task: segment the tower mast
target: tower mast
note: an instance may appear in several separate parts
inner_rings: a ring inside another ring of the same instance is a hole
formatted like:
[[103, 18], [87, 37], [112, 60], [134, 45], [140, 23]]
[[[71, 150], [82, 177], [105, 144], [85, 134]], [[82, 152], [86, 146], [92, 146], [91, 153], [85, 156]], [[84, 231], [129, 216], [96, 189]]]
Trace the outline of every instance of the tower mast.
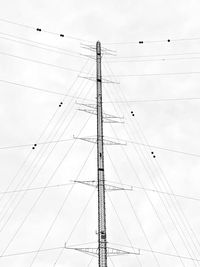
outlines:
[[103, 122], [102, 99], [102, 84], [101, 61], [101, 43], [98, 41], [96, 44], [96, 71], [97, 93], [97, 177], [98, 199], [98, 267], [107, 267], [107, 247], [106, 224], [106, 217], [105, 196], [105, 187], [104, 164], [104, 152], [103, 129]]
[[[102, 56], [101, 51], [101, 45], [100, 41], [97, 41], [96, 46], [87, 45], [83, 47], [96, 52], [96, 82], [97, 86], [96, 97], [96, 105], [90, 104], [79, 104], [79, 105], [88, 107], [86, 108], [80, 108], [77, 110], [86, 112], [97, 116], [97, 137], [88, 137], [76, 138], [79, 139], [97, 144], [97, 181], [92, 180], [80, 181], [74, 181], [74, 182], [96, 187], [98, 191], [98, 248], [69, 247], [65, 246], [66, 249], [71, 249], [85, 253], [94, 256], [98, 256], [98, 267], [107, 267], [107, 258], [112, 256], [116, 256], [128, 254], [133, 254], [140, 255], [140, 251], [136, 252], [130, 252], [119, 249], [114, 248], [107, 246], [106, 221], [106, 213], [105, 192], [107, 191], [132, 190], [132, 188], [117, 186], [113, 185], [108, 182], [105, 183], [104, 166], [104, 144], [109, 145], [125, 145], [117, 141], [109, 140], [104, 139], [103, 131], [103, 127], [104, 121], [108, 123], [120, 123], [122, 118], [105, 113], [103, 113], [102, 94], [102, 84], [101, 61]], [[110, 54], [110, 50], [104, 48], [103, 50], [104, 54]], [[95, 77], [93, 78], [87, 78], [94, 81]]]

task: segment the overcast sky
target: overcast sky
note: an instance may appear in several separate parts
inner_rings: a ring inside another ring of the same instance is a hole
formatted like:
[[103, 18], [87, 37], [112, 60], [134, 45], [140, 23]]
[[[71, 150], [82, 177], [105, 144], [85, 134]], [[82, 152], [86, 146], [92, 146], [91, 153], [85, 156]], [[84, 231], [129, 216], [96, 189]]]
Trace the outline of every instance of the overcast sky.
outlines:
[[[200, 166], [199, 84], [200, 64], [200, 22], [199, 15], [200, 3], [196, 0], [148, 0], [71, 1], [34, 0], [0, 1], [0, 146], [0, 191], [5, 193], [0, 195], [0, 267], [56, 267], [97, 266], [97, 259], [76, 251], [60, 249], [7, 257], [11, 254], [63, 247], [66, 241], [66, 246], [81, 247], [97, 247], [97, 195], [95, 188], [80, 184], [72, 184], [73, 180], [96, 180], [96, 145], [73, 137], [96, 137], [96, 116], [76, 110], [89, 109], [76, 103], [95, 104], [96, 82], [79, 77], [94, 77], [96, 69], [95, 59], [83, 55], [96, 56], [92, 51], [82, 48], [83, 44], [95, 46], [96, 41], [100, 40], [103, 48], [112, 49], [117, 56], [103, 55], [102, 73], [105, 79], [116, 83], [103, 83], [104, 112], [121, 117], [124, 123], [105, 124], [104, 133], [106, 139], [120, 142], [127, 145], [105, 146], [105, 179], [120, 187], [124, 184], [133, 186], [132, 191], [109, 192], [106, 196], [107, 216], [107, 234], [110, 247], [132, 252], [134, 247], [142, 249], [139, 256], [127, 255], [115, 257], [108, 261], [108, 266], [189, 267], [200, 265], [200, 201], [200, 184], [199, 180]], [[175, 197], [161, 192], [179, 195]], [[162, 254], [173, 254], [177, 257], [168, 256]], [[149, 191], [146, 189], [160, 191], [161, 193]]]

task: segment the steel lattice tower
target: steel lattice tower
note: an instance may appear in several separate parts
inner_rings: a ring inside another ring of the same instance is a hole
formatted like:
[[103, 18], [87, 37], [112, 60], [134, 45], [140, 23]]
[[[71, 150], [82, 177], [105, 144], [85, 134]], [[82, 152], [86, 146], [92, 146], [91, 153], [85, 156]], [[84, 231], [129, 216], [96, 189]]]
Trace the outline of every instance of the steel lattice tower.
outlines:
[[89, 49], [91, 51], [96, 53], [96, 79], [92, 77], [84, 77], [96, 82], [97, 87], [96, 90], [96, 105], [92, 104], [84, 104], [78, 103], [79, 105], [88, 108], [80, 108], [77, 110], [81, 111], [96, 115], [97, 119], [97, 135], [95, 138], [91, 137], [87, 137], [77, 138], [78, 139], [98, 144], [97, 145], [97, 180], [75, 181], [74, 182], [96, 187], [98, 191], [98, 247], [85, 247], [67, 247], [65, 243], [65, 249], [71, 249], [85, 253], [94, 256], [98, 256], [98, 267], [107, 267], [107, 258], [113, 256], [118, 256], [128, 254], [135, 254], [139, 256], [140, 252], [130, 252], [108, 246], [107, 240], [106, 227], [106, 210], [105, 191], [133, 190], [127, 187], [116, 185], [111, 184], [107, 181], [105, 183], [104, 166], [104, 145], [124, 145], [118, 141], [117, 142], [112, 140], [104, 139], [103, 130], [103, 126], [104, 122], [111, 123], [121, 123], [122, 117], [114, 116], [103, 112], [102, 89], [102, 74], [101, 70], [102, 50], [104, 55], [107, 54], [112, 55], [111, 50], [105, 48], [101, 49], [101, 43], [97, 40], [96, 46], [88, 45], [83, 45], [83, 48]]
[[97, 172], [98, 204], [98, 267], [107, 267], [107, 247], [106, 226], [106, 218], [105, 195], [105, 188], [104, 165], [104, 152], [103, 129], [103, 122], [102, 99], [102, 84], [101, 61], [101, 43], [98, 41], [96, 44], [96, 57], [97, 71], [96, 75], [97, 83]]

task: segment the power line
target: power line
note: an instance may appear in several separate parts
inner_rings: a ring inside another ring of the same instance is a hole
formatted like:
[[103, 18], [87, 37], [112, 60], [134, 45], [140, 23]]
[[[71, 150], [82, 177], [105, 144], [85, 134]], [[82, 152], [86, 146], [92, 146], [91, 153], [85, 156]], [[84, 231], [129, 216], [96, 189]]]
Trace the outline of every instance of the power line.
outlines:
[[[44, 187], [44, 186], [39, 187], [27, 188], [15, 190], [4, 191], [0, 191], [0, 194], [9, 194], [18, 193], [26, 191], [31, 191], [40, 190], [45, 188], [46, 189], [60, 188], [72, 185], [74, 183], [63, 183], [65, 184], [60, 184], [52, 185]], [[165, 194], [168, 195], [177, 197], [182, 198], [189, 200], [200, 201], [200, 198], [193, 197], [184, 195], [171, 193], [169, 192], [161, 191], [154, 189], [143, 187], [138, 186], [134, 185], [127, 185], [129, 186], [136, 189], [148, 191], [155, 193]], [[120, 185], [124, 185], [122, 184], [120, 183]], [[74, 180], [76, 179], [71, 179]], [[116, 181], [115, 183], [117, 184]]]
[[200, 57], [182, 57], [177, 58], [162, 58], [152, 59], [136, 60], [130, 60], [132, 59], [126, 60], [116, 60], [106, 61], [109, 63], [121, 63], [125, 62], [125, 63], [144, 62], [152, 62], [159, 61], [163, 62], [168, 61], [185, 60], [187, 60], [200, 59]]
[[[80, 55], [80, 53], [70, 50], [65, 49], [47, 44], [39, 42], [31, 41], [33, 40], [23, 38], [13, 35], [7, 34], [0, 32], [0, 34], [12, 37], [12, 38], [16, 38], [15, 39], [7, 38], [9, 37], [0, 36], [1, 39], [7, 40], [13, 42], [19, 43], [20, 44], [27, 45], [32, 47], [37, 48], [48, 51], [64, 55], [66, 55], [78, 58], [84, 58], [84, 57]], [[21, 40], [14, 40], [16, 39], [20, 39]]]
[[0, 190], [0, 194], [10, 194], [30, 191], [40, 190], [45, 188], [46, 189], [57, 188], [69, 186], [73, 184], [74, 183], [66, 183], [64, 184], [60, 184], [47, 186], [43, 187], [45, 186], [39, 187], [27, 188], [16, 190], [3, 191], [1, 192]]
[[[127, 239], [131, 246], [134, 251], [134, 245], [133, 245], [127, 232], [125, 227], [124, 226], [120, 217], [114, 204], [108, 192], [107, 191], [107, 195], [109, 199], [115, 213], [119, 222], [119, 223], [121, 226]], [[140, 259], [136, 256], [138, 255], [135, 255], [136, 259], [141, 267], [142, 267], [142, 266]]]
[[[10, 257], [23, 255], [32, 254], [38, 252], [40, 253], [50, 251], [63, 249], [65, 247], [63, 246], [59, 247], [55, 247], [38, 250], [27, 251], [16, 253], [7, 254], [0, 256], [0, 258]], [[135, 247], [134, 249], [146, 252], [153, 252], [161, 255], [173, 257], [179, 258], [181, 257], [183, 259], [197, 261], [198, 261], [199, 263], [200, 259], [194, 259], [190, 257], [183, 256], [179, 256], [175, 254], [165, 252], [154, 250], [150, 250], [148, 249]], [[117, 245], [122, 247], [126, 247], [131, 249], [131, 247], [122, 245], [120, 244], [114, 243], [110, 243], [109, 241], [110, 244]]]
[[[156, 250], [152, 250], [143, 248], [134, 247], [134, 249], [135, 249], [146, 252], [156, 253], [161, 255], [168, 256], [172, 257], [179, 258], [187, 260], [191, 260], [196, 262], [200, 262], [200, 259], [195, 259], [191, 257], [184, 256], [180, 256], [175, 254], [164, 252]], [[127, 246], [115, 243], [111, 243], [109, 244], [117, 245], [123, 247], [130, 248], [131, 250], [131, 247], [129, 246]]]
[[0, 79], [0, 82], [10, 84], [17, 86], [23, 87], [35, 90], [40, 91], [44, 93], [47, 93], [59, 95], [72, 98], [77, 99], [86, 100], [84, 101], [89, 101], [89, 99], [81, 98], [83, 97], [78, 97], [71, 95], [65, 94], [64, 92], [62, 93], [54, 91], [53, 91], [46, 89], [33, 86], [29, 85], [27, 85], [19, 83], [6, 80]]
[[[16, 58], [21, 60], [28, 61], [35, 63], [44, 65], [52, 67], [61, 69], [65, 70], [79, 73], [81, 71], [79, 70], [66, 67], [53, 64], [37, 60], [29, 58], [23, 57], [16, 55], [8, 53], [2, 52], [0, 50], [0, 54], [3, 55]], [[84, 72], [82, 73], [87, 74], [89, 73], [85, 73]]]
[[[25, 165], [25, 164], [29, 158], [31, 154], [31, 152], [34, 150], [30, 150], [30, 153], [29, 151], [28, 155], [18, 170], [16, 174], [11, 180], [9, 184], [6, 189], [8, 191], [14, 181]], [[51, 123], [55, 117], [59, 110], [59, 107], [57, 107], [55, 111], [46, 125], [43, 130], [36, 142], [37, 143], [39, 142], [41, 138], [49, 127]], [[76, 78], [73, 82], [69, 88], [68, 92], [69, 91], [70, 92], [76, 83], [78, 79], [78, 77], [76, 77]], [[81, 74], [81, 72], [86, 66], [88, 62], [87, 60], [86, 62], [81, 69], [80, 72]], [[62, 97], [62, 102], [64, 102], [66, 98], [66, 96]], [[17, 185], [16, 190], [18, 187]], [[2, 198], [0, 199], [1, 201], [2, 199]], [[37, 153], [36, 156], [38, 155]], [[50, 135], [49, 136], [50, 138]], [[31, 165], [32, 167], [32, 164]]]
[[[145, 193], [145, 194], [147, 197], [159, 220], [163, 228], [163, 229], [168, 237], [170, 242], [175, 250], [176, 254], [179, 254], [173, 240], [170, 236], [168, 230], [163, 223], [160, 216], [159, 216], [158, 212], [155, 207], [151, 200], [146, 192]], [[157, 188], [157, 187], [154, 182], [154, 175], [151, 169], [150, 167], [149, 169], [149, 164], [147, 165], [146, 159], [144, 156], [144, 154], [141, 150], [141, 156], [137, 149], [136, 148], [136, 151], [140, 160], [141, 160], [142, 164], [147, 172], [148, 175], [153, 185]], [[191, 255], [189, 250], [186, 245], [185, 241], [182, 236], [182, 228], [180, 232], [176, 225], [174, 220], [172, 216], [169, 212], [169, 210], [162, 198], [161, 198], [159, 194], [159, 197], [163, 204], [167, 212], [170, 217], [172, 223], [176, 229], [178, 233], [188, 252], [191, 258], [192, 255]], [[141, 180], [136, 172], [128, 155], [126, 151], [124, 151], [126, 155], [128, 161], [133, 170], [137, 177], [141, 187], [144, 187], [141, 181]], [[180, 260], [183, 266], [185, 266], [185, 265], [180, 257]], [[126, 131], [129, 137], [130, 139], [130, 136], [128, 132]], [[144, 157], [145, 161], [141, 158]], [[150, 168], [150, 173], [149, 171]]]
[[[61, 120], [64, 114], [64, 122], [63, 120], [61, 121], [59, 119], [59, 123], [61, 122], [61, 124], [57, 130], [55, 127], [54, 126], [54, 130], [56, 129], [56, 131], [53, 136], [55, 137], [57, 134], [60, 128], [66, 120], [66, 119], [69, 114], [71, 110], [70, 106], [68, 104], [67, 106], [63, 112], [61, 118], [60, 118]], [[55, 144], [45, 159], [37, 172], [34, 176], [34, 177], [29, 184], [28, 187], [30, 187], [36, 178], [43, 167], [44, 165], [47, 161], [50, 155], [53, 151], [55, 148], [56, 144]], [[33, 173], [34, 170], [37, 165], [41, 160], [44, 155], [44, 154], [46, 151], [47, 150], [43, 150], [43, 152], [40, 157], [38, 161], [36, 163], [35, 160], [37, 160], [37, 153], [35, 158], [31, 164], [31, 168], [32, 166], [34, 167], [29, 176]], [[23, 198], [25, 194], [23, 194], [23, 195], [20, 199], [15, 206], [15, 207], [12, 212], [9, 216], [6, 222], [3, 226], [0, 231], [2, 231], [2, 230], [6, 225], [15, 211], [20, 202]], [[61, 138], [67, 129], [69, 125], [69, 123], [64, 129], [61, 134], [59, 138]], [[69, 112], [67, 113], [67, 117], [65, 114], [66, 108], [69, 108]], [[26, 172], [23, 177], [24, 178], [27, 180], [28, 176], [27, 178]], [[70, 118], [70, 124], [72, 121], [74, 116], [72, 116], [71, 120]], [[70, 88], [70, 90], [71, 90], [74, 84], [74, 81], [72, 85]], [[48, 138], [50, 138], [51, 134], [50, 134]], [[20, 185], [17, 185], [17, 189], [19, 186]], [[66, 98], [63, 98], [63, 102], [64, 100]], [[80, 95], [82, 91], [83, 90], [81, 90]], [[56, 124], [57, 126], [58, 124], [58, 123]], [[14, 204], [16, 202], [15, 200]], [[30, 169], [29, 167], [28, 170]], [[35, 167], [34, 165], [35, 163]], [[42, 149], [41, 150], [42, 152]]]
[[[1, 254], [2, 255], [5, 253], [15, 238], [25, 223], [27, 219], [30, 215], [33, 210], [40, 200], [42, 196], [45, 192], [46, 188], [45, 187], [49, 185], [53, 178], [64, 161], [67, 157], [73, 147], [76, 142], [76, 138], [74, 141], [62, 158], [61, 160], [51, 175], [45, 185], [44, 189], [42, 190], [35, 200], [33, 204], [26, 215], [23, 219], [19, 226], [17, 228], [14, 234], [9, 241]], [[82, 126], [80, 131], [79, 132], [78, 137], [84, 129], [88, 122], [90, 118], [90, 116], [89, 116], [85, 123]], [[20, 199], [15, 207], [17, 207], [25, 195], [26, 193], [25, 191], [24, 193]], [[6, 223], [1, 229], [2, 230], [6, 225], [8, 221], [8, 219]], [[63, 134], [64, 134], [67, 128], [65, 128], [63, 132]], [[55, 143], [55, 146], [52, 148], [54, 149], [56, 145]], [[38, 176], [36, 174], [36, 176], [34, 178]], [[50, 155], [49, 153], [48, 157]], [[45, 158], [48, 159], [48, 158], [49, 157]], [[9, 219], [11, 218], [10, 216]], [[53, 151], [52, 149], [51, 151]], [[12, 217], [12, 214], [11, 215]]]
[[40, 27], [36, 27], [29, 25], [21, 23], [16, 22], [9, 20], [1, 18], [0, 17], [0, 21], [2, 21], [2, 22], [18, 26], [30, 29], [35, 30], [38, 32], [43, 32], [54, 35], [64, 38], [73, 39], [71, 40], [80, 41], [89, 42], [89, 41], [84, 39], [68, 35], [67, 35], [63, 33], [58, 33], [42, 29]]
[[[181, 239], [186, 246], [185, 240], [189, 243], [188, 239], [185, 234], [185, 229], [183, 231], [181, 226], [180, 223], [178, 223], [176, 218], [174, 214], [173, 216], [174, 218], [173, 220], [172, 215], [170, 215], [169, 211], [166, 205], [163, 201], [162, 199], [162, 202], [164, 205], [166, 209], [166, 210], [170, 217], [172, 222], [177, 230], [179, 234]], [[151, 169], [150, 167], [150, 169], [152, 174], [152, 176], [151, 180], [154, 185], [154, 179], [155, 173], [154, 175]], [[190, 234], [189, 232], [189, 234], [193, 244], [195, 247], [196, 250], [196, 245], [193, 240]], [[190, 256], [193, 256], [190, 253], [189, 249], [186, 247], [187, 250]], [[181, 231], [181, 233], [178, 229], [176, 225], [178, 224], [179, 226]], [[193, 248], [188, 244], [189, 246], [192, 251], [193, 254]], [[148, 143], [145, 139], [145, 143], [147, 143], [148, 145]], [[147, 169], [144, 164], [145, 169], [147, 170]], [[184, 239], [183, 239], [182, 235], [184, 235]], [[135, 131], [136, 130], [134, 130], [133, 135]], [[159, 188], [161, 191], [160, 187], [159, 185]], [[151, 175], [149, 176], [150, 178], [151, 176]], [[167, 205], [169, 205], [168, 202]], [[176, 222], [174, 220], [175, 218]], [[144, 155], [143, 152], [142, 154]], [[185, 227], [185, 223], [184, 226]], [[137, 133], [137, 130], [136, 131]], [[150, 158], [150, 155], [149, 156]], [[152, 161], [152, 158], [151, 159]], [[149, 166], [148, 167], [149, 169]]]
[[137, 44], [142, 45], [148, 43], [146, 44], [155, 43], [172, 43], [176, 42], [191, 41], [199, 41], [200, 39], [200, 37], [191, 37], [189, 38], [172, 38], [156, 40], [143, 40], [133, 41], [117, 42], [107, 42], [103, 44], [106, 45], [128, 45]]
[[189, 72], [182, 72], [166, 73], [152, 73], [136, 74], [119, 74], [113, 75], [115, 74], [107, 75], [103, 75], [106, 77], [119, 77], [123, 78], [130, 77], [136, 77], [153, 76], [168, 76], [183, 75], [187, 75], [200, 74], [200, 71], [191, 71]]
[[32, 43], [43, 46], [50, 48], [51, 48], [65, 52], [71, 53], [76, 55], [80, 55], [78, 51], [77, 53], [76, 51], [63, 48], [51, 45], [50, 45], [46, 43], [35, 41], [22, 37], [11, 34], [3, 33], [5, 32], [0, 32], [1, 35], [9, 36], [10, 37], [24, 41]]
[[[135, 217], [146, 241], [150, 250], [152, 250], [152, 246], [145, 230], [137, 213], [132, 202], [131, 201], [131, 200], [127, 192], [126, 191], [125, 189], [124, 191], [123, 191], [129, 203], [134, 216], [135, 216]], [[110, 155], [106, 149], [107, 154], [112, 165], [113, 169], [117, 176], [119, 180], [120, 184], [122, 184], [122, 182], [119, 174], [116, 167], [113, 162], [111, 157], [110, 156]], [[158, 266], [160, 266], [159, 262], [155, 254], [153, 252], [152, 255], [156, 262]], [[123, 150], [125, 149], [121, 147], [122, 151]]]
[[[127, 139], [119, 139], [117, 140], [129, 143], [132, 143], [137, 145], [146, 146], [144, 147], [154, 148], [167, 151], [171, 152], [178, 153], [182, 154], [196, 157], [200, 157], [200, 154], [191, 153], [183, 151], [171, 149], [159, 146], [152, 145], [143, 143], [141, 142], [137, 142], [133, 140]], [[109, 137], [109, 138], [113, 139], [110, 137]]]
[[[75, 186], [75, 182], [71, 187], [70, 189], [65, 196], [65, 197], [56, 215], [51, 224], [42, 241], [39, 247], [38, 252], [37, 251], [30, 265], [30, 267], [33, 265], [37, 257], [39, 252], [46, 240], [51, 231], [55, 224], [66, 203], [69, 197]], [[94, 148], [94, 145], [91, 150], [87, 156], [86, 159], [81, 167], [79, 172], [76, 178], [76, 180], [78, 180], [85, 166], [88, 161], [89, 157], [90, 157], [92, 152]], [[85, 210], [89, 204], [96, 190], [96, 188], [92, 193], [92, 194], [89, 199], [85, 208], [84, 207], [84, 212]]]
[[155, 193], [166, 194], [166, 195], [178, 197], [190, 200], [199, 201], [200, 201], [200, 198], [192, 197], [184, 195], [173, 193], [168, 192], [154, 189], [145, 187], [138, 186], [136, 185], [124, 184], [120, 182], [121, 183], [117, 182], [109, 181], [107, 180], [109, 183], [118, 184], [122, 186], [127, 186], [132, 188], [133, 190], [133, 188], [141, 190], [153, 192]]
[[116, 57], [117, 61], [119, 59], [128, 59], [143, 58], [159, 57], [175, 56], [191, 55], [199, 55], [200, 53], [200, 52], [186, 52], [182, 53], [175, 53], [159, 54], [155, 54], [143, 55], [127, 56], [115, 56], [115, 57], [113, 60], [114, 62], [114, 60]]
[[171, 149], [158, 146], [151, 145], [143, 143], [136, 142], [131, 140], [122, 140], [130, 143], [133, 143], [137, 145], [140, 145], [152, 148], [154, 148], [167, 151], [181, 154], [192, 156], [196, 157], [200, 157], [200, 154], [190, 153], [178, 150]]
[[[65, 247], [66, 246], [71, 238], [72, 235], [76, 229], [83, 216], [89, 205], [91, 200], [92, 200], [93, 197], [95, 192], [96, 192], [96, 189], [94, 189], [88, 200], [86, 204], [82, 210], [80, 215], [73, 226], [73, 227], [70, 232], [65, 243]], [[63, 253], [65, 248], [63, 247], [60, 251], [53, 265], [54, 266], [56, 266], [60, 259]], [[86, 243], [86, 244], [90, 244], [94, 242], [88, 242], [90, 243]]]
[[124, 100], [109, 101], [105, 101], [104, 104], [117, 103], [121, 104], [130, 103], [138, 103], [138, 102], [140, 103], [145, 102], [143, 103], [148, 102], [158, 102], [175, 101], [185, 101], [200, 100], [200, 97], [186, 97], [184, 98], [169, 98], [153, 99], [139, 99], [123, 101]]
[[[40, 172], [44, 165], [47, 161], [51, 153], [52, 153], [56, 146], [56, 144], [55, 144], [45, 159], [37, 172], [34, 176], [34, 177], [29, 184], [28, 187], [30, 187]], [[75, 139], [74, 141], [70, 147], [67, 152], [62, 159], [62, 160], [59, 165], [58, 165], [49, 179], [46, 185], [47, 187], [50, 182], [50, 181], [54, 176], [60, 166], [64, 160], [68, 155], [68, 154], [72, 148], [76, 141]], [[15, 210], [21, 201], [24, 197], [26, 192], [24, 192], [24, 193], [15, 206], [12, 212], [9, 216], [6, 222], [2, 227], [0, 230], [1, 231], [2, 231], [12, 216], [15, 211]], [[69, 122], [60, 135], [60, 139], [66, 131], [69, 125], [72, 121], [74, 117], [74, 115], [73, 115]], [[45, 188], [44, 188], [41, 193], [38, 197], [34, 203], [34, 204], [31, 209], [35, 208], [34, 207], [37, 203], [44, 192], [45, 190]], [[18, 229], [13, 237], [14, 238], [17, 233], [23, 225], [25, 221], [30, 214], [27, 214], [22, 223]], [[34, 170], [35, 166], [37, 166], [38, 162], [34, 162], [36, 158], [35, 158], [31, 165], [36, 164], [31, 172], [31, 175]], [[90, 117], [88, 119], [81, 129], [81, 132], [83, 129], [86, 125]], [[54, 137], [55, 135], [62, 125], [62, 122], [60, 126], [56, 131], [56, 133], [54, 133]], [[39, 160], [40, 161], [43, 156], [45, 152], [44, 150]], [[27, 179], [26, 172], [25, 175], [23, 177], [25, 177], [27, 181]], [[64, 117], [64, 121], [65, 121], [67, 117], [65, 116]], [[65, 115], [65, 112], [66, 111], [64, 111], [62, 115]], [[70, 106], [68, 106], [66, 107], [70, 109]], [[29, 213], [31, 213], [31, 210], [29, 210]], [[12, 242], [12, 239], [9, 241]], [[19, 186], [18, 184], [17, 188]], [[5, 251], [7, 249], [6, 247]], [[69, 116], [69, 111], [68, 114]], [[9, 244], [8, 245], [9, 247]]]
[[199, 201], [200, 201], [200, 198], [191, 197], [183, 195], [170, 193], [170, 192], [161, 191], [159, 190], [147, 188], [131, 185], [132, 187], [138, 189], [152, 192], [156, 193], [163, 194], [171, 196], [173, 196], [186, 199], [190, 200]]
[[[35, 146], [49, 144], [53, 143], [57, 143], [62, 142], [61, 140], [58, 140], [54, 141], [40, 142], [33, 144], [35, 143], [24, 144], [18, 145], [8, 146], [0, 147], [0, 150], [11, 149], [19, 148], [28, 147], [33, 147], [35, 144]], [[70, 139], [66, 139], [63, 141], [71, 141], [75, 139], [73, 138], [68, 138]]]
[[[159, 146], [146, 144], [144, 143], [137, 142], [132, 140], [124, 139], [118, 139], [119, 141], [123, 141], [129, 143], [133, 143], [137, 145], [145, 146], [147, 147], [154, 148], [171, 152], [187, 155], [196, 157], [200, 157], [200, 154], [186, 152], [184, 151], [176, 150]], [[33, 145], [33, 143], [29, 143], [31, 144], [26, 144], [10, 146], [0, 147], [0, 150], [8, 149], [19, 148], [28, 147], [32, 147]], [[37, 145], [43, 145], [53, 143], [57, 143], [71, 141], [74, 139], [72, 138], [70, 138], [68, 139], [54, 140], [46, 142], [38, 142]], [[109, 137], [109, 138], [113, 139], [110, 137]]]
[[[177, 208], [174, 202], [169, 205], [169, 202], [165, 203], [162, 199], [159, 193], [159, 197], [163, 204], [167, 212], [171, 219], [171, 221], [176, 229], [179, 235], [187, 250], [190, 257], [195, 257], [196, 259], [195, 253], [196, 250], [197, 254], [199, 250], [196, 245], [190, 232], [191, 231], [195, 236], [195, 234], [186, 217], [181, 207], [178, 202], [178, 201], [174, 196], [174, 199], [179, 207]], [[153, 185], [161, 191], [162, 190], [159, 183], [154, 179], [156, 175], [158, 174], [153, 171], [154, 168], [153, 168], [148, 164], [148, 168], [143, 164], [146, 170], [150, 169], [151, 173], [147, 172], [150, 174], [149, 178], [150, 178]], [[166, 187], [165, 183], [166, 183], [171, 193], [173, 193], [172, 189], [165, 176], [163, 172], [161, 176], [160, 174], [159, 182], [161, 180], [162, 184]], [[136, 134], [140, 132], [142, 132], [142, 139], [145, 144], [149, 144], [141, 128], [138, 123], [137, 123], [140, 130], [138, 132], [137, 127], [133, 127], [135, 128], [132, 133], [134, 137], [136, 131]], [[150, 156], [150, 152], [152, 155], [152, 151], [150, 147], [149, 146], [149, 151], [146, 150], [149, 159], [150, 159], [154, 166], [155, 166], [155, 160]], [[140, 150], [142, 155], [145, 159], [146, 163], [148, 163], [148, 159], [147, 160], [142, 150]], [[178, 216], [178, 220], [173, 211], [173, 208], [175, 208]], [[162, 176], [164, 177], [165, 182], [162, 181]], [[192, 242], [192, 246], [191, 247], [190, 241]], [[134, 126], [133, 122], [130, 124]], [[185, 224], [184, 220], [188, 222]], [[190, 229], [190, 231], [188, 231], [188, 226]], [[124, 99], [126, 100], [126, 98], [124, 95]], [[138, 119], [133, 120], [137, 122], [137, 120]], [[171, 196], [170, 194], [170, 199], [172, 200]], [[179, 211], [179, 209], [181, 211], [181, 215]], [[188, 235], [189, 237], [191, 239], [188, 239]], [[130, 119], [130, 116], [127, 117]], [[180, 254], [178, 253], [176, 252], [176, 254]], [[140, 186], [144, 187], [143, 185]], [[192, 251], [192, 256], [191, 254]]]
[[[1, 255], [0, 254], [0, 258], [10, 257], [24, 255], [28, 254], [32, 254], [38, 252], [38, 250], [34, 250], [30, 251], [27, 251], [16, 253]], [[39, 253], [44, 252], [56, 250], [62, 249], [64, 247], [51, 247], [53, 248], [48, 248], [39, 250]]]

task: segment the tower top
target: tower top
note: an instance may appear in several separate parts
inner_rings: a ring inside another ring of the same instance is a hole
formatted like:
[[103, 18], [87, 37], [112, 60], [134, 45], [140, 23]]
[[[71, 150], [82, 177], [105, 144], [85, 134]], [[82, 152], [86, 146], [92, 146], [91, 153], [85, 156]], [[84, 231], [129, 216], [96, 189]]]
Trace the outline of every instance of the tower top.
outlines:
[[101, 54], [101, 43], [102, 42], [98, 41], [96, 43], [96, 51], [98, 55]]

